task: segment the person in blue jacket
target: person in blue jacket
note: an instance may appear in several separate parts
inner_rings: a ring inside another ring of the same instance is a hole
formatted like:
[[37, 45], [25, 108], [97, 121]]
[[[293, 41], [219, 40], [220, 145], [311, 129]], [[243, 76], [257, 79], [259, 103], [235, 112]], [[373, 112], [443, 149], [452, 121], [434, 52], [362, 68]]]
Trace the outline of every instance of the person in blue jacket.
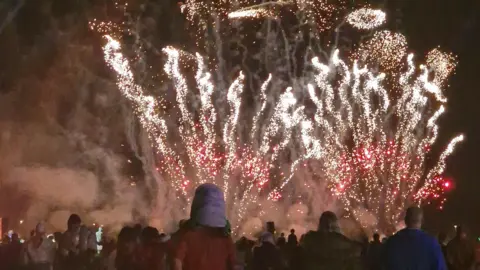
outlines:
[[384, 269], [393, 270], [447, 270], [443, 254], [440, 246], [437, 240], [433, 237], [421, 230], [423, 219], [423, 211], [418, 207], [411, 207], [406, 210], [405, 220], [406, 228], [399, 231], [393, 236], [389, 238], [385, 245], [384, 254]]

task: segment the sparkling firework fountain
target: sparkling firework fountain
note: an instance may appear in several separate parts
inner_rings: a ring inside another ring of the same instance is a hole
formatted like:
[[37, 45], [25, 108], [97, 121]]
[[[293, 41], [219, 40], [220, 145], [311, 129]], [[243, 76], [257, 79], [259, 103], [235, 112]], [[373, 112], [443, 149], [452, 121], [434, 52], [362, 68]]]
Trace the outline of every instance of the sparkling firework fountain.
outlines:
[[[179, 198], [170, 206], [186, 214], [195, 188], [199, 183], [214, 182], [223, 188], [228, 206], [228, 215], [237, 233], [244, 233], [272, 218], [286, 226], [297, 224], [308, 227], [309, 216], [315, 223], [320, 212], [331, 206], [328, 202], [340, 202], [347, 216], [353, 217], [360, 225], [385, 230], [395, 226], [406, 206], [439, 198], [442, 204], [445, 199], [440, 197], [448, 184], [442, 176], [446, 159], [460, 140], [464, 139], [461, 135], [453, 139], [433, 167], [427, 168], [425, 162], [438, 133], [437, 119], [443, 114], [446, 100], [440, 88], [453, 70], [456, 59], [436, 48], [427, 57], [427, 66], [414, 67], [413, 56], [406, 53], [406, 40], [403, 35], [382, 30], [376, 33], [342, 61], [338, 36], [345, 27], [371, 31], [385, 23], [386, 17], [382, 11], [362, 8], [349, 13], [336, 29], [337, 40], [324, 48], [319, 45], [322, 35], [335, 21], [332, 6], [299, 0], [297, 7], [291, 2], [270, 2], [258, 5], [234, 4], [230, 6], [202, 4], [196, 1], [187, 1], [182, 7], [188, 18], [198, 26], [195, 36], [203, 40], [195, 42], [202, 53], [190, 53], [171, 47], [162, 50], [166, 58], [164, 71], [169, 79], [170, 91], [175, 91], [175, 98], [149, 96], [136, 80], [128, 58], [124, 56], [119, 41], [107, 34], [104, 50], [106, 62], [116, 71], [118, 88], [130, 102], [158, 154], [158, 171]], [[251, 50], [233, 29], [240, 29], [244, 19], [255, 25], [262, 42], [262, 49]], [[301, 27], [286, 29], [281, 20], [282, 9], [293, 7], [297, 25], [307, 25], [308, 33]], [[244, 49], [239, 60], [223, 50], [232, 44]], [[330, 14], [332, 20], [321, 24], [315, 19], [320, 11]], [[248, 57], [258, 60], [253, 64], [245, 64]], [[241, 71], [233, 63], [240, 60]], [[293, 217], [297, 212], [302, 213], [300, 219]]]

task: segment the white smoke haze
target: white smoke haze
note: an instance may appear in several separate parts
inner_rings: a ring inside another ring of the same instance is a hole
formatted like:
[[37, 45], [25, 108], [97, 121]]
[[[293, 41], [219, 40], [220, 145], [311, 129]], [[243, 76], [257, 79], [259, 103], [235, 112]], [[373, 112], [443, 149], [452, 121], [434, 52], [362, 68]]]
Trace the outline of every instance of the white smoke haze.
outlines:
[[[125, 169], [130, 157], [125, 154], [121, 145], [125, 143], [124, 115], [129, 114], [112, 81], [100, 71], [104, 63], [95, 56], [97, 45], [91, 38], [85, 46], [84, 37], [75, 37], [79, 32], [68, 28], [66, 32], [57, 32], [57, 36], [62, 36], [61, 42], [55, 44], [57, 51], [51, 62], [38, 64], [42, 70], [42, 76], [32, 72], [25, 71], [25, 75], [6, 93], [0, 93], [0, 216], [9, 219], [9, 226], [27, 236], [39, 221], [44, 221], [49, 232], [66, 230], [68, 217], [73, 213], [79, 214], [86, 225], [95, 223], [103, 225], [115, 232], [126, 224], [140, 221], [149, 215], [151, 200], [145, 198], [143, 190], [130, 185], [132, 174]], [[36, 65], [36, 54], [26, 55], [24, 70]], [[33, 48], [41, 55], [49, 55], [42, 47]]]

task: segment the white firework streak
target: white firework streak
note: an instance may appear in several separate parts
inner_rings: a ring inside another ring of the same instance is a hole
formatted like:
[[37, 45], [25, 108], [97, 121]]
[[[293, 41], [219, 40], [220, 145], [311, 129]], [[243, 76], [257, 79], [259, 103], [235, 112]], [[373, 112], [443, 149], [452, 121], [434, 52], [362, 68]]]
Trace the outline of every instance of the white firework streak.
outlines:
[[270, 73], [267, 79], [262, 85], [260, 89], [260, 96], [261, 106], [253, 120], [253, 125], [250, 137], [252, 141], [256, 141], [255, 139], [257, 131], [258, 131], [258, 122], [264, 111], [266, 107], [267, 103], [267, 96], [266, 94], [267, 88], [272, 78], [273, 77]]
[[[337, 197], [354, 217], [360, 220], [363, 209], [376, 216], [386, 216], [387, 221], [393, 223], [410, 200], [422, 200], [436, 190], [437, 176], [443, 174], [447, 158], [462, 139], [462, 135], [455, 137], [441, 155], [437, 164], [424, 177], [426, 152], [425, 147], [434, 144], [438, 135], [437, 119], [446, 111], [444, 106], [431, 110], [433, 104], [446, 103], [441, 87], [445, 72], [439, 75], [442, 79], [429, 80], [429, 71], [420, 65], [420, 76], [413, 62], [413, 55], [407, 56], [407, 71], [403, 73], [394, 68], [399, 66], [398, 61], [405, 53], [403, 36], [383, 31], [374, 38], [386, 40], [385, 55], [380, 55], [387, 66], [385, 73], [379, 73], [366, 62], [340, 59], [338, 50], [334, 50], [327, 64], [314, 57], [311, 61], [315, 74], [303, 84], [283, 89], [276, 103], [267, 106], [267, 102], [274, 99], [266, 93], [268, 87], [276, 87], [274, 74], [270, 74], [261, 85], [252, 121], [244, 121], [243, 116], [251, 114], [241, 111], [246, 78], [243, 72], [228, 86], [226, 99], [218, 103], [211, 100], [217, 93], [226, 91], [212, 82], [211, 75], [200, 53], [194, 56], [169, 46], [163, 50], [168, 56], [164, 68], [176, 92], [174, 107], [179, 109], [181, 123], [177, 126], [169, 125], [166, 118], [174, 116], [162, 115], [157, 99], [144, 94], [143, 89], [135, 83], [128, 61], [121, 53], [119, 43], [108, 35], [104, 49], [105, 60], [117, 74], [117, 84], [121, 92], [132, 104], [136, 114], [158, 151], [165, 159], [162, 173], [168, 174], [174, 188], [188, 203], [193, 185], [218, 181], [217, 173], [222, 174], [223, 188], [230, 218], [235, 221], [234, 228], [238, 227], [247, 214], [262, 199], [276, 200], [291, 181], [295, 181], [295, 172], [309, 162], [321, 163], [322, 181], [327, 183], [329, 191]], [[195, 86], [187, 84], [187, 75], [181, 74], [181, 55], [187, 55], [196, 61]], [[308, 93], [306, 100], [315, 107], [315, 112], [307, 115], [307, 105], [298, 101], [295, 93]], [[189, 108], [187, 100], [198, 91], [200, 108]], [[274, 169], [286, 173], [278, 182], [269, 178]], [[167, 138], [169, 131], [177, 131], [181, 136], [173, 142]], [[249, 130], [247, 142], [239, 143], [241, 130]], [[401, 95], [395, 99], [391, 97], [390, 88], [401, 89]], [[252, 122], [250, 130], [239, 127], [245, 122]], [[178, 151], [180, 143], [184, 146], [186, 155]], [[288, 159], [283, 154], [293, 153]], [[268, 189], [264, 191], [264, 185], [268, 182]], [[199, 115], [198, 124], [195, 115]], [[224, 123], [219, 118], [227, 119]]]
[[[122, 55], [120, 43], [108, 35], [104, 35], [108, 43], [104, 47], [104, 56], [105, 60], [113, 69], [117, 75], [117, 85], [119, 89], [126, 98], [133, 103], [134, 109], [141, 124], [147, 131], [152, 141], [154, 141], [158, 150], [168, 158], [177, 160], [176, 154], [168, 145], [166, 141], [167, 126], [164, 120], [159, 118], [155, 111], [158, 106], [156, 99], [150, 96], [145, 96], [141, 87], [135, 84], [132, 71], [129, 66], [128, 60]], [[168, 166], [169, 173], [179, 173], [183, 175], [184, 169], [184, 164], [178, 159], [178, 170], [172, 166]], [[175, 187], [181, 187], [180, 177], [175, 177]], [[186, 190], [178, 189], [175, 189], [187, 196]]]

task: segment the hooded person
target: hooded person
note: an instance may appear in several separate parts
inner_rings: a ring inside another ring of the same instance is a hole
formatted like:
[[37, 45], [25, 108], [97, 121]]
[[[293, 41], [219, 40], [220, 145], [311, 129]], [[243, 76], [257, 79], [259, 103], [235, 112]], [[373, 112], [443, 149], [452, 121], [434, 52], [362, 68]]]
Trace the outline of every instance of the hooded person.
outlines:
[[178, 244], [174, 247], [173, 256], [173, 270], [232, 270], [235, 264], [234, 251], [234, 245], [230, 235], [230, 226], [225, 214], [225, 202], [223, 192], [216, 185], [207, 183], [197, 187], [194, 198], [192, 203], [190, 217], [183, 233], [179, 235]]
[[26, 265], [28, 265], [30, 269], [37, 270], [49, 270], [53, 269], [53, 265], [55, 257], [55, 245], [46, 235], [45, 231], [45, 227], [43, 223], [38, 223], [35, 229], [35, 235], [28, 241], [26, 245], [25, 256], [24, 260]]

